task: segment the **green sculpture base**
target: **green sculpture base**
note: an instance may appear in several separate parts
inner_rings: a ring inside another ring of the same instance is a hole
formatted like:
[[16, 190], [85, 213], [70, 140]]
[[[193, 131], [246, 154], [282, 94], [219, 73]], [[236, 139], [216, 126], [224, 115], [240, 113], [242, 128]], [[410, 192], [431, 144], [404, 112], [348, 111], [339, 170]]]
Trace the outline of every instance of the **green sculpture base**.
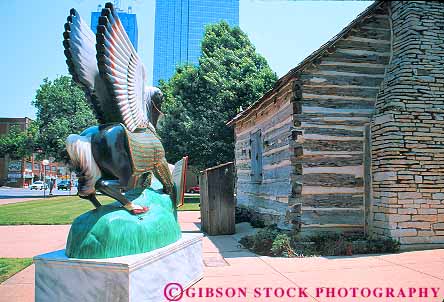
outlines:
[[66, 255], [71, 258], [91, 259], [110, 258], [148, 252], [165, 246], [175, 242], [181, 238], [181, 231], [177, 219], [176, 209], [168, 195], [152, 188], [146, 188], [138, 198], [130, 198], [138, 192], [129, 192], [125, 195], [135, 203], [149, 208], [149, 212], [139, 215], [132, 215], [122, 207], [120, 203], [116, 202], [85, 213], [76, 218], [71, 227], [67, 242]]

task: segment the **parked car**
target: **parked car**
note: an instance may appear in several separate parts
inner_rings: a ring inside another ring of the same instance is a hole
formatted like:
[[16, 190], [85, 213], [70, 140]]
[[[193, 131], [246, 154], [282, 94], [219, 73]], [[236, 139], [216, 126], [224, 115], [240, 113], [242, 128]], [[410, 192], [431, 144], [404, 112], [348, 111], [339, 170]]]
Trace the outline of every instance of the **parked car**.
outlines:
[[190, 187], [188, 191], [190, 193], [200, 193], [200, 187], [198, 186], [192, 186], [194, 187]]
[[64, 180], [60, 181], [57, 185], [57, 189], [60, 190], [70, 190], [71, 188], [71, 182], [66, 180]]
[[36, 181], [32, 183], [29, 188], [31, 189], [29, 190], [34, 190], [32, 189], [39, 190], [43, 190], [43, 188], [48, 189], [48, 185], [42, 181]]

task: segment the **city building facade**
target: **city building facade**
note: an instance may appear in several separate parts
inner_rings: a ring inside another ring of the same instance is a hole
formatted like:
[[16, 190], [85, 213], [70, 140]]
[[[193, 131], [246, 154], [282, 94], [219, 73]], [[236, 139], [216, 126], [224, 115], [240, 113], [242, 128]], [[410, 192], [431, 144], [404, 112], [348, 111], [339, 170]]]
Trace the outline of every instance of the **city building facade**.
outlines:
[[[28, 187], [33, 181], [47, 179], [45, 180], [54, 179], [58, 180], [65, 179], [70, 179], [71, 172], [65, 164], [56, 162], [50, 162], [47, 166], [43, 165], [42, 161], [37, 160], [37, 154], [34, 154], [26, 158], [17, 158], [10, 154], [6, 154], [4, 157], [0, 157], [0, 186], [6, 185], [12, 187]], [[0, 118], [0, 136], [8, 134], [12, 127], [19, 127], [20, 130], [25, 131], [29, 126], [32, 120], [26, 117], [22, 118]]]
[[201, 51], [201, 42], [206, 25], [217, 23], [224, 19], [231, 26], [239, 26], [239, 0], [227, 0], [223, 1], [213, 0], [157, 0], [156, 4], [153, 73], [153, 84], [157, 85], [160, 80], [168, 80], [173, 74], [178, 65], [186, 63], [197, 64]]

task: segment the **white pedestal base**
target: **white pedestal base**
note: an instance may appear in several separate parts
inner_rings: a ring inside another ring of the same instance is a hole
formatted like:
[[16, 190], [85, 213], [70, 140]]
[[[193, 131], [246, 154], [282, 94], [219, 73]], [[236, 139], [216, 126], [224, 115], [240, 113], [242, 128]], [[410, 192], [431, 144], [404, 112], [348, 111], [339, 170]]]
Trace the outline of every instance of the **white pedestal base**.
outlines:
[[64, 249], [34, 257], [36, 270], [35, 275], [35, 302], [60, 301], [68, 302], [73, 301], [92, 302], [105, 301], [109, 302], [144, 301], [154, 302], [165, 301], [164, 292], [165, 286], [170, 283], [179, 283], [185, 290], [203, 277], [202, 242], [202, 234], [196, 234], [184, 233], [179, 241], [160, 249], [146, 253], [128, 256], [104, 259], [75, 259], [66, 257]]

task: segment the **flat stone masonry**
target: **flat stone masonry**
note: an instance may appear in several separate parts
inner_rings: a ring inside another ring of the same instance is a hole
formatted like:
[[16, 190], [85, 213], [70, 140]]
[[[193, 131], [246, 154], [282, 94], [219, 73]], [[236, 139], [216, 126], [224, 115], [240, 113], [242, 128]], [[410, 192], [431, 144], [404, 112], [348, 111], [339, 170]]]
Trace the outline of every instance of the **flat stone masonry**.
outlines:
[[156, 302], [165, 301], [165, 291], [169, 288], [168, 295], [172, 296], [180, 293], [177, 286], [166, 287], [172, 282], [177, 283], [184, 289], [191, 286], [203, 277], [202, 234], [188, 233], [183, 233], [182, 239], [167, 246], [150, 252], [121, 257], [102, 259], [80, 259], [68, 258], [65, 254], [65, 250], [61, 250], [34, 257], [35, 267], [35, 302], [58, 301], [105, 301], [114, 302], [149, 301]]
[[444, 245], [444, 13], [444, 2], [432, 1], [398, 1], [390, 3], [392, 26], [392, 55], [376, 104], [376, 110], [372, 123], [372, 142], [373, 202], [370, 219], [371, 231], [378, 236], [391, 237], [399, 239], [404, 249], [423, 247], [432, 247]]

